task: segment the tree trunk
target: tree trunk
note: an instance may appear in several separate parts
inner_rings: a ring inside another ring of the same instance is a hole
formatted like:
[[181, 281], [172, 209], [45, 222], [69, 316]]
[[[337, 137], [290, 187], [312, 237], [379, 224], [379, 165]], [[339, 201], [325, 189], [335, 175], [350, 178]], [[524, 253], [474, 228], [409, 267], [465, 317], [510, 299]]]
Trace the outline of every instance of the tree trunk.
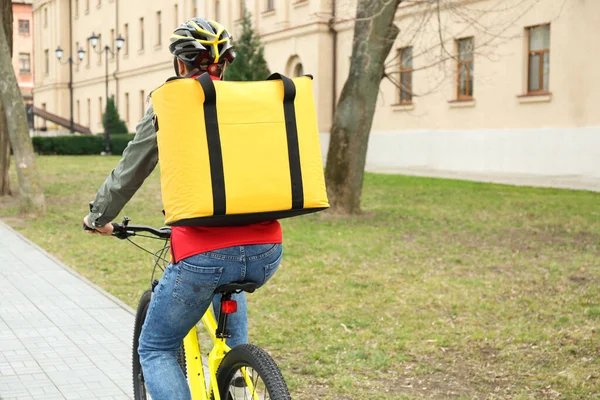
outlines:
[[9, 174], [10, 162], [10, 142], [8, 134], [8, 127], [6, 121], [5, 111], [1, 99], [0, 101], [0, 197], [4, 196], [11, 195]]
[[3, 103], [11, 146], [13, 150], [19, 183], [21, 211], [25, 213], [34, 212], [45, 212], [45, 198], [40, 183], [35, 161], [35, 157], [30, 136], [24, 101], [19, 89], [15, 74], [13, 69], [3, 21], [0, 19], [0, 78], [0, 98]]
[[[11, 195], [9, 178], [10, 158], [10, 142], [8, 134], [8, 126], [6, 122], [5, 112], [0, 98], [0, 196]], [[2, 0], [0, 7], [0, 13], [2, 20], [10, 54], [12, 59], [13, 41], [12, 30], [13, 24], [12, 1]]]
[[5, 34], [8, 45], [10, 57], [12, 58], [13, 44], [13, 20], [12, 1], [8, 0], [0, 0], [0, 17], [4, 25], [3, 29]]
[[360, 204], [368, 142], [381, 80], [384, 75], [384, 63], [399, 32], [398, 28], [393, 24], [396, 11], [401, 0], [358, 0], [353, 45], [349, 76], [343, 88], [334, 117], [333, 125], [331, 129], [326, 169], [326, 179], [329, 201], [333, 211], [343, 214], [356, 214], [360, 212]]

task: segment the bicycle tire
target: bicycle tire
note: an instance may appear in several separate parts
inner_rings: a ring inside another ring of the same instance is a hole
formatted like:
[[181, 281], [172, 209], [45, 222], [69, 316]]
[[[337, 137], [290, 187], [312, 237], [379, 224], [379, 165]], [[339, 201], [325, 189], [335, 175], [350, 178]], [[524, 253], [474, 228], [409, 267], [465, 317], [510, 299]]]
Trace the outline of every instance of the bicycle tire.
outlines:
[[[150, 289], [141, 295], [136, 313], [134, 329], [132, 353], [132, 368], [133, 378], [134, 400], [144, 400], [148, 399], [138, 352], [139, 339], [143, 325], [145, 320], [152, 295], [152, 290]], [[187, 378], [187, 373], [184, 348], [182, 342], [181, 347], [178, 353], [177, 358], [178, 363], [184, 374]]]
[[264, 397], [273, 400], [291, 400], [290, 394], [281, 372], [274, 361], [268, 353], [262, 349], [252, 344], [243, 344], [235, 347], [227, 353], [221, 363], [217, 372], [217, 382], [221, 399], [224, 400], [236, 400], [229, 390], [232, 384], [237, 371], [244, 367], [249, 367], [256, 372], [262, 381], [269, 397]]

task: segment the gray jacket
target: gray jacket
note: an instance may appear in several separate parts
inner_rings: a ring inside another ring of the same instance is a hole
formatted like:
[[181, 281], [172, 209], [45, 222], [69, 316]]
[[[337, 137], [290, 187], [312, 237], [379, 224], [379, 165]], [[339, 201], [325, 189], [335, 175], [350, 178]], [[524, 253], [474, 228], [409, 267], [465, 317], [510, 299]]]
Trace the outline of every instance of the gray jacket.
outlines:
[[99, 227], [113, 221], [154, 169], [158, 161], [158, 148], [156, 134], [152, 121], [154, 107], [150, 106], [144, 116], [137, 125], [134, 139], [129, 143], [124, 151], [121, 159], [114, 170], [110, 174], [98, 191], [94, 200], [90, 204], [90, 212], [87, 219], [93, 227]]

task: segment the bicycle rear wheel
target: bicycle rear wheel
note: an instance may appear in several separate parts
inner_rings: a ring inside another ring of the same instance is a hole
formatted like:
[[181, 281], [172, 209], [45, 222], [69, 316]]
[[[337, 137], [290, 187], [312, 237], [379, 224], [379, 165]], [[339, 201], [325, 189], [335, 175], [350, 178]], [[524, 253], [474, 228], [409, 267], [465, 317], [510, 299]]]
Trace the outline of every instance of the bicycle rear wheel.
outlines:
[[[146, 389], [142, 368], [140, 363], [138, 351], [139, 339], [143, 325], [145, 320], [152, 295], [152, 290], [148, 289], [141, 297], [138, 306], [135, 319], [132, 355], [133, 377], [134, 400], [146, 400], [151, 399]], [[178, 353], [178, 362], [185, 376], [187, 376], [184, 347], [182, 342], [181, 347]]]
[[[291, 400], [287, 386], [279, 369], [268, 353], [255, 345], [245, 344], [237, 346], [226, 354], [217, 372], [217, 381], [220, 395], [222, 400], [257, 400]], [[246, 385], [246, 381], [243, 377], [244, 371], [250, 379], [251, 386]]]

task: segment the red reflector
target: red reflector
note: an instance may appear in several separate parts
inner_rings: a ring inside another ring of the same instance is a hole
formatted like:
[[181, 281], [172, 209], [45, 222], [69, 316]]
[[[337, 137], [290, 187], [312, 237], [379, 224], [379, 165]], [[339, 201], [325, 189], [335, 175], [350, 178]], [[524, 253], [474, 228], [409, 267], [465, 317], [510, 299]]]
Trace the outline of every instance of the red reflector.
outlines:
[[234, 300], [227, 300], [222, 302], [221, 307], [222, 312], [226, 314], [232, 314], [236, 312], [237, 310], [237, 302]]

